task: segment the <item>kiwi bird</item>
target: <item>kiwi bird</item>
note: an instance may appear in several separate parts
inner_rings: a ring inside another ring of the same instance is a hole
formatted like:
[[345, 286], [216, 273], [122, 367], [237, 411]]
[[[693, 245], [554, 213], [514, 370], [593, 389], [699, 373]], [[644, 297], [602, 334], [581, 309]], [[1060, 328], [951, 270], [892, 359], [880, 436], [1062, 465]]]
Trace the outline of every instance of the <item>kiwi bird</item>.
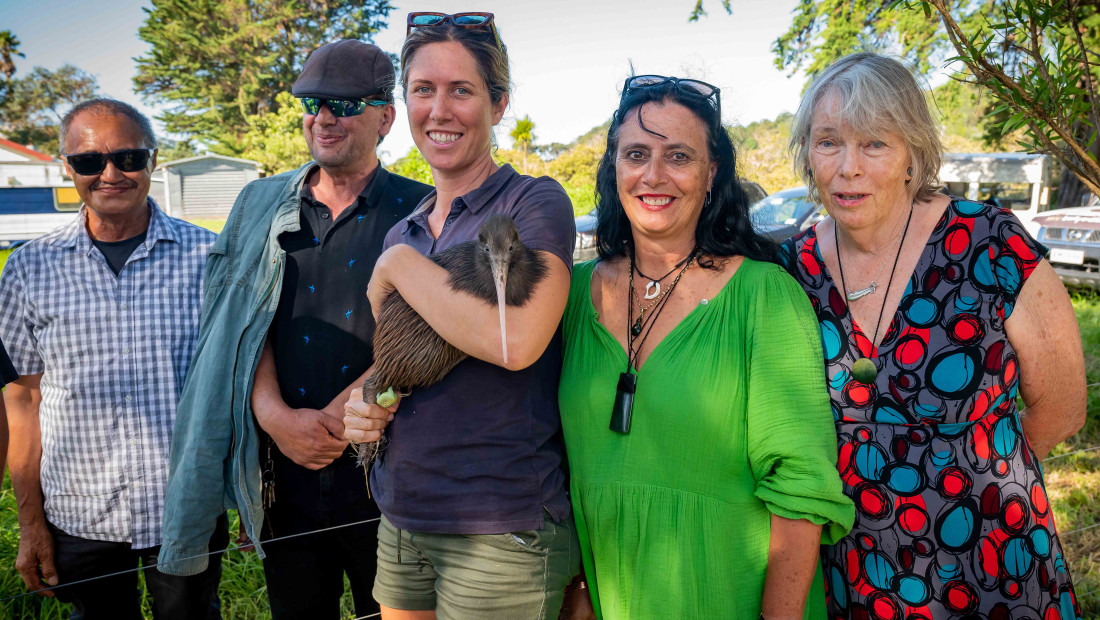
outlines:
[[[523, 244], [513, 220], [506, 215], [496, 215], [487, 219], [481, 227], [476, 241], [464, 242], [430, 257], [449, 272], [448, 283], [453, 290], [467, 293], [498, 307], [503, 359], [508, 360], [505, 305], [523, 306], [530, 298], [536, 286], [546, 276], [547, 268], [541, 257]], [[442, 338], [409, 305], [398, 292], [394, 292], [383, 303], [378, 315], [373, 339], [374, 371], [363, 385], [363, 398], [366, 403], [393, 404], [395, 391], [405, 396], [413, 389], [429, 386], [441, 380], [468, 356]], [[366, 465], [378, 454], [380, 442], [356, 445], [360, 464]]]

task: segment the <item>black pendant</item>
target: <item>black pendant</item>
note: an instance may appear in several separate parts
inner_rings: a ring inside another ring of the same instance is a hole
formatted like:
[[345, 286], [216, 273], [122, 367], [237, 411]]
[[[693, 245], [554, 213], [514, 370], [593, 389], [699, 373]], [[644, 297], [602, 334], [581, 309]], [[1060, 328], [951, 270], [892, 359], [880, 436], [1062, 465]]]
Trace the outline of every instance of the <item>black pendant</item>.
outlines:
[[638, 337], [641, 333], [643, 328], [642, 316], [640, 315], [636, 321], [633, 324], [631, 328], [631, 333], [634, 337]]
[[852, 367], [852, 373], [854, 378], [860, 382], [868, 385], [873, 384], [877, 376], [878, 370], [873, 361], [865, 357], [861, 357], [855, 361]]
[[637, 376], [627, 371], [620, 374], [609, 429], [617, 433], [626, 434], [630, 432], [634, 394], [636, 389]]

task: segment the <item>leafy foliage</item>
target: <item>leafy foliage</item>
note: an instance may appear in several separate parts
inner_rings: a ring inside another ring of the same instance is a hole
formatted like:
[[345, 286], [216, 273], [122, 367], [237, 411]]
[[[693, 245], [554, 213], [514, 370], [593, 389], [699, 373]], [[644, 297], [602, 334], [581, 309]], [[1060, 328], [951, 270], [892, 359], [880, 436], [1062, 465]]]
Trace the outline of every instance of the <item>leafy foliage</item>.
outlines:
[[414, 146], [410, 148], [407, 154], [388, 167], [389, 171], [396, 174], [434, 186], [434, 179], [429, 165], [423, 157], [419, 150]]
[[[801, 0], [790, 28], [773, 45], [777, 67], [793, 71], [804, 68], [811, 77], [841, 56], [858, 51], [895, 51], [925, 74], [937, 64], [958, 60], [968, 72], [959, 78], [985, 90], [992, 99], [985, 105], [984, 141], [996, 143], [1013, 134], [1023, 150], [1052, 154], [1077, 179], [1076, 183], [1100, 194], [1100, 145], [1097, 141], [1100, 111], [1095, 85], [1100, 61], [1100, 12], [1096, 0]], [[1064, 174], [1060, 193], [1064, 201], [1071, 192]]]
[[1100, 194], [1100, 146], [1096, 143], [1100, 130], [1100, 102], [1097, 98], [1097, 89], [1100, 36], [1100, 12], [1096, 5], [1073, 1], [1043, 2], [1028, 0], [1003, 0], [983, 12], [978, 8], [969, 14], [942, 0], [931, 0], [927, 2], [903, 2], [911, 12], [934, 9], [957, 56], [951, 58], [964, 64], [976, 83], [988, 89], [999, 104], [993, 113], [1008, 113], [1009, 117], [1000, 124], [1002, 135], [1023, 128], [1025, 135], [1019, 145], [1028, 151], [1052, 154], [1095, 194]]
[[310, 161], [311, 157], [303, 136], [302, 115], [302, 107], [291, 93], [283, 91], [276, 96], [276, 109], [245, 117], [250, 130], [242, 136], [242, 157], [260, 162], [267, 174], [271, 175], [294, 169]]
[[[703, 0], [697, 0], [694, 8], [689, 17], [689, 22], [693, 22], [697, 21], [702, 17], [708, 15], [704, 8], [704, 4]], [[721, 0], [721, 5], [728, 15], [732, 13], [731, 0]]]
[[794, 173], [786, 148], [790, 134], [791, 114], [783, 113], [773, 120], [767, 120], [751, 123], [743, 127], [735, 127], [728, 129], [732, 139], [737, 148], [737, 172], [741, 179], [758, 183], [768, 193], [801, 185], [802, 181]]
[[392, 7], [388, 0], [153, 0], [138, 36], [152, 46], [147, 54], [137, 58], [138, 73], [134, 79], [135, 90], [151, 104], [167, 104], [168, 110], [159, 117], [168, 133], [192, 136], [216, 153], [239, 156], [248, 148], [243, 137], [252, 129], [248, 118], [278, 110], [277, 94], [289, 91], [309, 53], [326, 42], [342, 38], [369, 39], [384, 26]]
[[943, 56], [942, 49], [946, 40], [935, 19], [920, 12], [892, 10], [895, 0], [800, 0], [790, 28], [774, 42], [772, 49], [777, 68], [794, 72], [802, 68], [812, 77], [840, 57], [854, 52], [894, 49], [924, 73], [930, 70], [934, 58]]
[[16, 70], [13, 57], [25, 57], [24, 53], [17, 51], [21, 43], [17, 36], [11, 30], [4, 30], [0, 32], [0, 73], [4, 74], [5, 83], [10, 83]]
[[27, 144], [44, 153], [55, 153], [59, 151], [58, 132], [62, 115], [74, 104], [95, 97], [98, 93], [98, 86], [95, 76], [67, 63], [55, 71], [35, 66], [27, 76], [10, 81], [0, 105], [0, 131], [10, 139], [21, 144]]
[[523, 164], [522, 169], [524, 174], [528, 174], [527, 157], [528, 151], [533, 147], [535, 138], [534, 131], [534, 124], [529, 115], [525, 115], [522, 119], [517, 119], [515, 127], [510, 133], [513, 143], [513, 148], [517, 148], [523, 152]]

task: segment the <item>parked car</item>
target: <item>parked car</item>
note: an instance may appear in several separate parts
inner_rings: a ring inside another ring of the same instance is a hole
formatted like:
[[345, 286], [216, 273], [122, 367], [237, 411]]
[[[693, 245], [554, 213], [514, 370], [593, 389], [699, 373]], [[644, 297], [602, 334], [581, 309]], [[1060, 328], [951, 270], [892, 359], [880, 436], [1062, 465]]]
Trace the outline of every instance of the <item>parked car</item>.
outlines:
[[596, 211], [595, 209], [587, 214], [582, 215], [575, 218], [576, 234], [575, 246], [573, 256], [573, 260], [574, 264], [590, 260], [596, 258], [597, 254], [596, 241]]
[[778, 243], [790, 238], [821, 220], [824, 214], [821, 205], [810, 202], [807, 198], [808, 190], [804, 186], [778, 191], [758, 201], [750, 206], [749, 212], [754, 228], [762, 235]]
[[1094, 206], [1059, 209], [1041, 213], [1032, 220], [1040, 226], [1036, 239], [1050, 249], [1047, 259], [1066, 285], [1100, 289], [1100, 205]]

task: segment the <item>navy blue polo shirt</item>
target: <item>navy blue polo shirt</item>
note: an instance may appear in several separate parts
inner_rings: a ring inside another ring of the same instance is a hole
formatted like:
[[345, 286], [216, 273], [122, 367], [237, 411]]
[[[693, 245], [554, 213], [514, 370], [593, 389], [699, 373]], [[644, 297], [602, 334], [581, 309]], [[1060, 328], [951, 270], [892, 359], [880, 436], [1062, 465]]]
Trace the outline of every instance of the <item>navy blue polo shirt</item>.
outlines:
[[[540, 358], [531, 367], [515, 372], [469, 357], [436, 385], [416, 390], [403, 400], [387, 431], [389, 445], [371, 471], [371, 488], [382, 512], [396, 528], [418, 532], [456, 534], [489, 534], [541, 528], [546, 512], [558, 522], [570, 516], [557, 394], [562, 358], [562, 342], [560, 328]], [[533, 249], [546, 251], [571, 268], [575, 229], [570, 200], [561, 186], [550, 177], [534, 178], [521, 175], [506, 164], [490, 176], [481, 187], [455, 199], [438, 239], [432, 237], [427, 220], [436, 196], [433, 190], [407, 219], [393, 227], [386, 236], [385, 248], [402, 242], [429, 256], [475, 238], [481, 225], [489, 216], [504, 213], [514, 218], [524, 244]]]
[[[366, 292], [375, 261], [381, 253], [386, 232], [396, 223], [400, 223], [432, 188], [389, 172], [379, 166], [354, 203], [333, 219], [330, 208], [314, 198], [308, 184], [308, 174], [300, 192], [300, 230], [281, 234], [278, 241], [286, 253], [284, 274], [278, 307], [270, 329], [278, 383], [284, 403], [293, 408], [322, 409], [373, 363], [372, 341], [375, 324]], [[343, 456], [321, 470], [310, 470], [293, 463], [273, 445], [276, 503], [282, 506], [295, 505], [302, 509], [320, 513], [324, 505], [334, 510], [357, 501], [366, 491], [363, 476], [350, 447]]]

